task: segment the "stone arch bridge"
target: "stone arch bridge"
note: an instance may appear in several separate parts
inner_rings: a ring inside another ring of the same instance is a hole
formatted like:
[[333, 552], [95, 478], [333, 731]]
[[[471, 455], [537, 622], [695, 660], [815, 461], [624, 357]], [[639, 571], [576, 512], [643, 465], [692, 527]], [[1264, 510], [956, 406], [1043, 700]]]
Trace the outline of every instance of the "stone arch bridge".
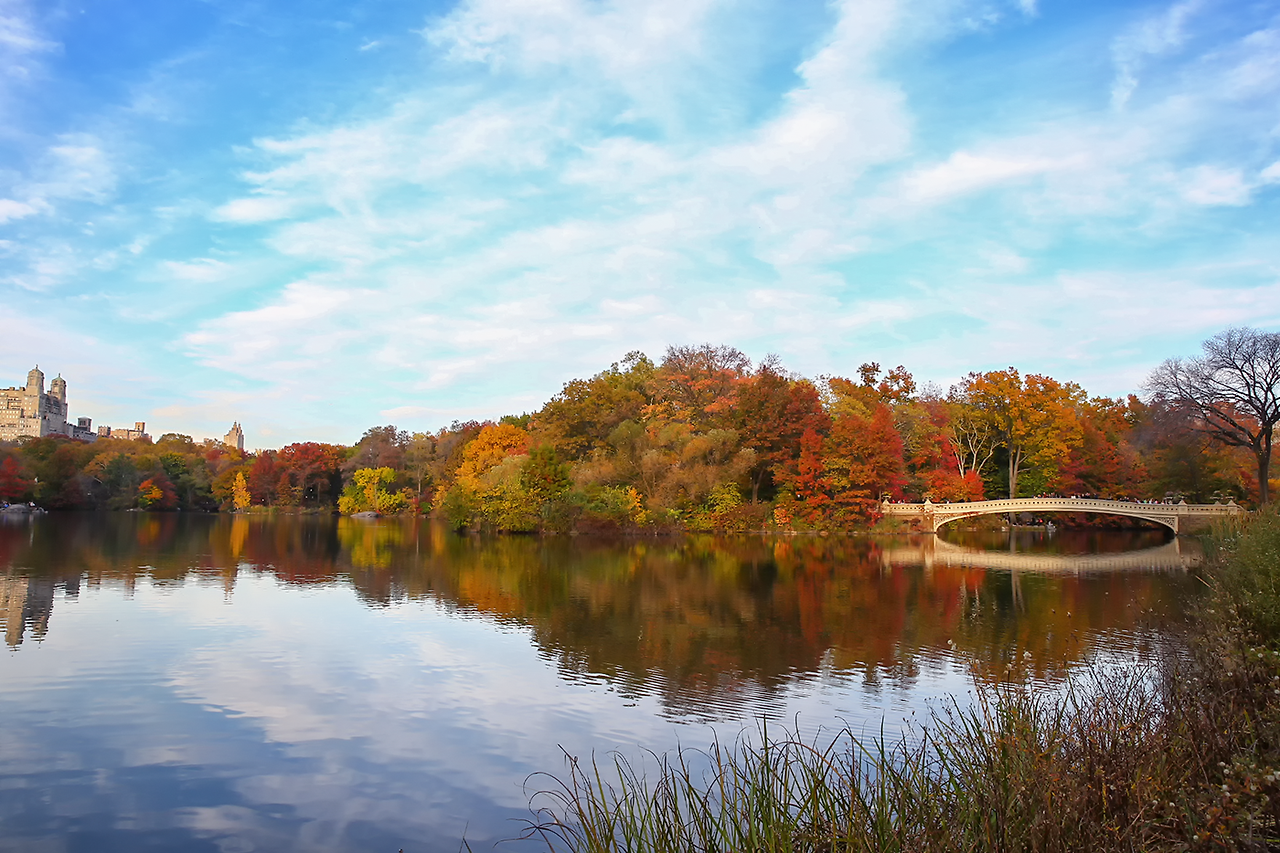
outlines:
[[1189, 505], [1185, 501], [1175, 504], [1072, 498], [1020, 498], [1014, 499], [935, 504], [928, 500], [921, 503], [894, 503], [886, 500], [881, 507], [885, 516], [919, 521], [924, 529], [934, 532], [952, 521], [986, 515], [1000, 515], [1012, 513], [1095, 513], [1137, 518], [1169, 527], [1176, 534], [1206, 531], [1215, 520], [1241, 516], [1245, 511], [1233, 502], [1227, 504]]

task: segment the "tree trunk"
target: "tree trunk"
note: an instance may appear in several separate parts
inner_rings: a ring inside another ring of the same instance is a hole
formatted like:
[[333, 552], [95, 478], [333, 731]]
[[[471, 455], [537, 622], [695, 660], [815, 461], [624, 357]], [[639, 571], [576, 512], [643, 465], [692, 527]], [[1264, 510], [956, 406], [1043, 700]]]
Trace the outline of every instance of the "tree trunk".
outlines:
[[1269, 480], [1271, 451], [1272, 449], [1269, 444], [1258, 452], [1257, 458], [1258, 464], [1260, 504], [1266, 505], [1269, 501]]

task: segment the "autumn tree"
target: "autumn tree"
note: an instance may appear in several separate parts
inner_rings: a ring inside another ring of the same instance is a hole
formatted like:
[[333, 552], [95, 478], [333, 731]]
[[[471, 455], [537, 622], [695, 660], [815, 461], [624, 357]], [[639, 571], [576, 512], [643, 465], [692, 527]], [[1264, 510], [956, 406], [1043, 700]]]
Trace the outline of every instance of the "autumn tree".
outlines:
[[10, 502], [21, 500], [29, 494], [33, 486], [33, 482], [24, 472], [17, 459], [11, 455], [7, 455], [0, 462], [0, 500]]
[[275, 453], [268, 451], [263, 451], [258, 454], [248, 472], [248, 486], [253, 502], [259, 505], [269, 506], [276, 504], [277, 489], [280, 479], [280, 474], [275, 463]]
[[408, 504], [408, 500], [404, 493], [389, 491], [396, 479], [396, 472], [388, 467], [357, 469], [352, 475], [352, 479], [339, 500], [339, 511], [345, 514], [370, 511], [382, 514], [391, 514], [402, 511]]
[[697, 429], [724, 425], [729, 422], [739, 384], [751, 368], [750, 358], [733, 347], [704, 344], [699, 346], [669, 346], [652, 383], [655, 415], [691, 424]]
[[1071, 449], [1081, 442], [1081, 430], [1075, 407], [1083, 399], [1083, 390], [1073, 384], [1064, 385], [1047, 376], [1031, 374], [1023, 378], [1015, 368], [1009, 370], [969, 374], [962, 384], [960, 396], [989, 427], [1007, 453], [1008, 493], [1010, 498], [1017, 496], [1020, 476], [1031, 466], [1037, 466], [1051, 475], [1056, 475], [1057, 468], [1067, 457]]
[[1081, 427], [1081, 442], [1073, 447], [1060, 469], [1060, 485], [1066, 491], [1076, 494], [1114, 496], [1133, 496], [1141, 493], [1148, 473], [1134, 440], [1134, 426], [1144, 418], [1148, 407], [1132, 395], [1127, 400], [1096, 397], [1082, 404], [1078, 410]]
[[561, 460], [555, 448], [545, 445], [531, 449], [529, 459], [522, 469], [520, 476], [520, 485], [529, 496], [532, 503], [541, 504], [564, 493], [572, 484], [569, 474], [569, 466]]
[[1247, 449], [1255, 459], [1260, 503], [1269, 502], [1269, 475], [1275, 425], [1280, 421], [1280, 333], [1270, 333], [1248, 328], [1229, 328], [1202, 344], [1203, 355], [1197, 358], [1167, 360], [1151, 374], [1145, 388], [1156, 399], [1185, 410], [1194, 416], [1197, 428], [1220, 444]]
[[499, 463], [507, 456], [527, 454], [531, 436], [524, 430], [514, 425], [501, 423], [484, 426], [472, 441], [467, 444], [462, 452], [463, 460], [456, 472], [456, 478], [461, 481], [475, 481], [488, 470]]
[[531, 418], [529, 430], [542, 442], [553, 445], [569, 459], [580, 459], [592, 450], [604, 447], [610, 433], [621, 423], [628, 420], [639, 421], [651, 401], [650, 390], [656, 369], [652, 361], [640, 351], [632, 351], [622, 361], [588, 379], [570, 381]]
[[243, 471], [237, 471], [234, 476], [232, 491], [232, 502], [234, 510], [239, 511], [245, 511], [250, 507], [251, 501], [251, 496], [249, 491], [247, 479]]
[[782, 474], [781, 479], [790, 491], [790, 496], [796, 503], [801, 520], [812, 526], [817, 526], [825, 515], [830, 500], [830, 484], [826, 476], [823, 452], [824, 437], [815, 429], [809, 428], [800, 436], [798, 458], [793, 469]]
[[453, 481], [457, 469], [461, 466], [465, 449], [478, 435], [483, 428], [492, 424], [473, 420], [463, 422], [455, 420], [449, 427], [443, 428], [433, 436], [434, 450], [428, 470], [432, 482], [438, 489]]
[[1181, 495], [1191, 502], [1208, 502], [1216, 495], [1229, 494], [1241, 496], [1250, 492], [1252, 458], [1244, 449], [1218, 442], [1201, 429], [1198, 418], [1190, 411], [1157, 398], [1140, 407], [1131, 429], [1130, 440], [1137, 452], [1143, 480], [1134, 492], [1150, 497]]
[[793, 467], [799, 458], [801, 437], [808, 429], [824, 434], [829, 427], [830, 418], [823, 408], [817, 389], [807, 380], [789, 378], [772, 359], [767, 359], [755, 372], [741, 382], [733, 409], [739, 434], [743, 437], [742, 444], [756, 453], [756, 461], [751, 473], [751, 502], [758, 502], [762, 485]]
[[137, 504], [139, 508], [146, 510], [171, 510], [177, 508], [178, 500], [173, 485], [163, 473], [158, 473], [139, 484], [137, 496]]
[[275, 454], [275, 466], [278, 472], [276, 492], [283, 502], [306, 505], [332, 505], [343, 487], [341, 470], [345, 460], [345, 448], [338, 445], [309, 442], [287, 444]]
[[967, 465], [956, 445], [952, 418], [953, 408], [948, 402], [932, 394], [900, 404], [894, 408], [894, 418], [903, 442], [909, 492], [934, 500], [961, 501], [982, 499], [984, 490], [979, 470]]
[[404, 449], [409, 441], [408, 433], [392, 425], [369, 428], [353, 448], [350, 457], [343, 466], [343, 474], [349, 474], [359, 468], [371, 468], [386, 467], [394, 469], [402, 469]]
[[894, 423], [892, 413], [888, 405], [877, 401], [871, 406], [869, 415], [853, 412], [839, 414], [833, 418], [830, 432], [823, 444], [823, 472], [837, 521], [849, 521], [870, 518], [876, 511], [884, 494], [900, 497], [905, 478], [902, 441]]

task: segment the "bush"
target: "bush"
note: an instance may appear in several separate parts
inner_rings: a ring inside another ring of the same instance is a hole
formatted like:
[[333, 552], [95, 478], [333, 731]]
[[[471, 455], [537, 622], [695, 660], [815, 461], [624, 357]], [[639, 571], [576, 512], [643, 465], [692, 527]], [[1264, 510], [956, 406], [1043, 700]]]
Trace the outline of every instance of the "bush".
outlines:
[[1217, 586], [1230, 611], [1241, 620], [1241, 627], [1250, 634], [1254, 644], [1261, 644], [1273, 649], [1280, 649], [1280, 513], [1273, 509], [1260, 512], [1243, 523], [1220, 530], [1214, 538], [1215, 552], [1222, 565], [1217, 577]]
[[437, 496], [436, 502], [440, 513], [453, 530], [460, 530], [478, 526], [480, 517], [480, 502], [474, 490], [461, 483], [456, 483]]

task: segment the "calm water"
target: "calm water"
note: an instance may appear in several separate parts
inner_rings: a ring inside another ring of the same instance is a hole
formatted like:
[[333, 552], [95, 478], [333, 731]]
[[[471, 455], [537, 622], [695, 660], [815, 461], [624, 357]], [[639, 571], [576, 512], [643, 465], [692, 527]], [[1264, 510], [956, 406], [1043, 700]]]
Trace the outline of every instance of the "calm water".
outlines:
[[1155, 641], [1194, 589], [1186, 572], [1190, 546], [1154, 533], [868, 538], [472, 539], [416, 522], [121, 515], [55, 516], [0, 525], [0, 801], [0, 851], [457, 851], [463, 834], [477, 852], [518, 833], [528, 812], [528, 774], [564, 769], [563, 755], [707, 745], [715, 730], [731, 738], [759, 717], [776, 718], [809, 733], [844, 722], [867, 731], [896, 731], [931, 702], [970, 690], [975, 679], [1028, 678], [1051, 685], [1090, 660], [1130, 658]]

